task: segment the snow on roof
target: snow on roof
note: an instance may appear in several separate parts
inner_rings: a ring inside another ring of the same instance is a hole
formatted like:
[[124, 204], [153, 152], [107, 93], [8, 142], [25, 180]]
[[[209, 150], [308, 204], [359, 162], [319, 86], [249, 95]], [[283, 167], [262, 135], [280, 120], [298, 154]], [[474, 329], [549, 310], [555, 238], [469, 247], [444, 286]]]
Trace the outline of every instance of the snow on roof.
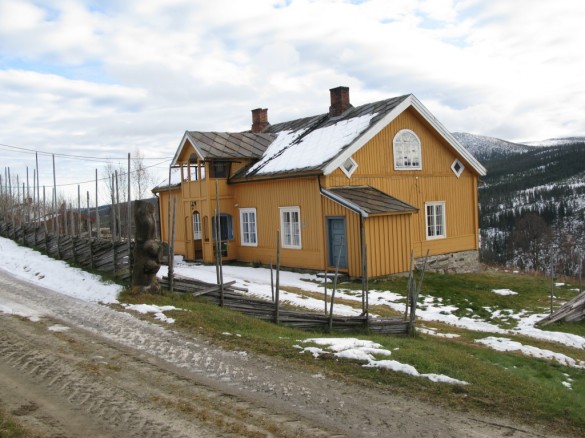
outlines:
[[[181, 168], [172, 168], [170, 178], [170, 186], [176, 186], [180, 185], [181, 181]], [[158, 191], [169, 187], [169, 178], [167, 177], [157, 184], [152, 190], [154, 191]]]
[[371, 121], [378, 113], [372, 113], [349, 119], [343, 119], [334, 124], [318, 129], [312, 130], [308, 128], [293, 131], [289, 130], [280, 132], [275, 140], [265, 151], [261, 159], [247, 171], [247, 176], [277, 173], [298, 170], [318, 168], [339, 154], [346, 146], [350, 144], [369, 127]]

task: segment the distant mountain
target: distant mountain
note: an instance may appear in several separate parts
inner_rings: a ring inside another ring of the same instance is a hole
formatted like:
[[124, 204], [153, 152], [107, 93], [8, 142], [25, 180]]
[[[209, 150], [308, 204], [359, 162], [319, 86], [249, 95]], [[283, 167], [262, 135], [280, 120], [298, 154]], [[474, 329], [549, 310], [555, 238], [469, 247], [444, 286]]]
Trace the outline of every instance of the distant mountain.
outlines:
[[555, 139], [555, 146], [527, 146], [527, 150], [510, 159], [510, 155], [503, 155], [496, 149], [490, 156], [489, 145], [482, 149], [485, 158], [481, 162], [489, 171], [481, 180], [479, 191], [480, 211], [480, 224], [482, 240], [482, 257], [484, 261], [511, 265], [521, 268], [534, 269], [534, 264], [526, 262], [527, 257], [518, 246], [518, 229], [527, 223], [521, 219], [533, 213], [546, 222], [544, 231], [536, 234], [535, 241], [539, 240], [541, 235], [551, 234], [543, 250], [543, 257], [550, 261], [551, 248], [556, 254], [557, 272], [574, 275], [580, 256], [582, 264], [585, 253], [585, 137], [575, 137], [564, 139]]
[[524, 142], [523, 144], [530, 146], [559, 146], [568, 145], [572, 144], [585, 143], [585, 136], [576, 136], [574, 137], [556, 138], [538, 141], [534, 141]]
[[474, 157], [481, 161], [494, 158], [495, 156], [502, 157], [512, 154], [524, 153], [532, 150], [533, 146], [529, 146], [524, 144], [515, 143], [500, 139], [486, 136], [482, 136], [463, 132], [454, 132], [453, 135]]

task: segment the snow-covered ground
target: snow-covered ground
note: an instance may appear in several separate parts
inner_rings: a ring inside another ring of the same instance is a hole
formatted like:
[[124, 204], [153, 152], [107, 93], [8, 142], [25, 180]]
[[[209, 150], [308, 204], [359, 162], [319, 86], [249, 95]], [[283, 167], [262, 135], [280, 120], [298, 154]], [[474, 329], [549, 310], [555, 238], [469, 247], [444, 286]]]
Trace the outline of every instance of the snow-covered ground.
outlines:
[[[115, 284], [103, 282], [101, 278], [47, 257], [34, 250], [19, 246], [11, 240], [0, 238], [0, 268], [25, 280], [66, 295], [90, 302], [107, 304], [116, 303], [121, 287]], [[444, 304], [440, 298], [429, 296], [420, 296], [421, 302], [417, 311], [418, 319], [424, 321], [436, 321], [473, 331], [502, 335], [517, 335], [564, 345], [574, 348], [585, 349], [585, 338], [568, 333], [543, 331], [535, 327], [535, 323], [547, 315], [501, 309], [485, 309], [491, 312], [493, 317], [505, 323], [513, 319], [517, 325], [512, 330], [484, 320], [477, 316], [465, 317], [456, 316], [457, 307]], [[332, 341], [313, 339], [313, 343], [327, 347], [333, 354], [364, 360], [369, 367], [383, 367], [443, 382], [464, 384], [447, 376], [423, 375], [411, 366], [390, 360], [378, 360], [373, 356], [389, 356], [390, 352], [368, 344], [360, 351], [353, 338], [343, 338]], [[267, 299], [272, 299], [270, 269], [232, 266], [227, 265], [223, 267], [224, 282], [235, 281], [238, 287], [248, 289], [249, 294]], [[503, 336], [494, 338], [490, 336], [476, 341], [486, 346], [501, 351], [516, 351], [529, 356], [555, 361], [567, 366], [582, 368], [585, 364], [563, 354], [526, 345]], [[279, 280], [281, 288], [323, 294], [323, 287], [317, 283], [323, 280], [314, 275], [281, 271]], [[174, 274], [209, 282], [216, 282], [216, 275], [214, 266], [197, 265], [183, 262], [181, 258], [176, 258]], [[382, 290], [370, 290], [369, 304], [384, 305], [402, 312], [405, 306], [403, 295], [394, 292]], [[359, 315], [361, 311], [361, 293], [344, 288], [342, 283], [336, 293], [337, 298], [356, 302], [356, 307], [335, 304], [334, 313], [341, 315]], [[295, 305], [317, 311], [324, 311], [324, 300], [305, 296], [299, 293], [280, 290], [281, 299]], [[0, 299], [0, 313], [21, 315], [35, 320], [42, 316], [38, 312]], [[153, 313], [157, 319], [169, 323], [174, 321], [163, 313], [174, 308], [148, 305], [131, 305], [125, 309], [142, 313]], [[422, 328], [422, 332], [428, 335], [454, 338], [458, 335], [440, 332], [437, 328]], [[507, 289], [499, 289], [492, 292], [502, 296], [503, 300], [517, 292]], [[318, 347], [300, 347], [301, 351], [321, 354], [326, 351]], [[167, 275], [167, 268], [163, 267], [158, 276]]]

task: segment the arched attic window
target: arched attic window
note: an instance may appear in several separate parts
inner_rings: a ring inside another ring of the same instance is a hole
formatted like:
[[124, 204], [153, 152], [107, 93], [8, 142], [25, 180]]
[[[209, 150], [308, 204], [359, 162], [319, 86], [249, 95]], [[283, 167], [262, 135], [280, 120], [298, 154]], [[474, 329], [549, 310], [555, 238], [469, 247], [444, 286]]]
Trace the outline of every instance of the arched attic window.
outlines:
[[422, 170], [421, 143], [417, 135], [412, 131], [407, 129], [403, 129], [396, 134], [393, 141], [394, 169], [397, 170]]

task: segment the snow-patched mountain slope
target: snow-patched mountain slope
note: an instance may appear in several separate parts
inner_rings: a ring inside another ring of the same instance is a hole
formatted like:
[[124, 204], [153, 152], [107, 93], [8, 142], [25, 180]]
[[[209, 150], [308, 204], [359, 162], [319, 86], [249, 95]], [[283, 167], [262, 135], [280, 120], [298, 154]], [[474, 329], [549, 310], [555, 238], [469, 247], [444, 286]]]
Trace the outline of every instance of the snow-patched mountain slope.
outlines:
[[573, 144], [585, 143], [585, 136], [573, 136], [575, 137], [555, 138], [537, 141], [529, 141], [523, 143], [529, 146], [546, 146], [544, 147], [553, 146], [561, 146]]
[[527, 152], [533, 148], [524, 144], [515, 143], [492, 137], [484, 136], [461, 132], [454, 132], [453, 136], [475, 157], [480, 160], [488, 159], [498, 154], [500, 156]]

